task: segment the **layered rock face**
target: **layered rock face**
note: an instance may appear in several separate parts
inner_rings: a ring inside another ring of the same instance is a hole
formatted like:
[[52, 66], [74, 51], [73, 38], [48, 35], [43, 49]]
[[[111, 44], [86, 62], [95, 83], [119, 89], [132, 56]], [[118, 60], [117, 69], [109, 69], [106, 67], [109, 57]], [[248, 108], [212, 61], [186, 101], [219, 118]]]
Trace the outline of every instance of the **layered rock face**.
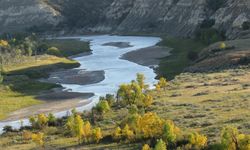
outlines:
[[50, 25], [56, 25], [63, 20], [63, 16], [49, 5], [45, 2], [40, 0], [0, 0], [0, 32], [22, 31], [23, 31], [33, 26]]
[[229, 39], [249, 37], [249, 29], [242, 29], [242, 24], [250, 21], [250, 0], [227, 0], [218, 8], [212, 11], [206, 0], [101, 0], [103, 1], [97, 0], [0, 0], [0, 24], [1, 30], [11, 30], [18, 31], [37, 24], [51, 24], [55, 26], [59, 26], [64, 29], [81, 29], [81, 31], [123, 33], [136, 33], [140, 32], [155, 33], [163, 33], [175, 36], [189, 37], [194, 35], [195, 32], [205, 20], [214, 20], [214, 24], [212, 27], [217, 29], [225, 34]]

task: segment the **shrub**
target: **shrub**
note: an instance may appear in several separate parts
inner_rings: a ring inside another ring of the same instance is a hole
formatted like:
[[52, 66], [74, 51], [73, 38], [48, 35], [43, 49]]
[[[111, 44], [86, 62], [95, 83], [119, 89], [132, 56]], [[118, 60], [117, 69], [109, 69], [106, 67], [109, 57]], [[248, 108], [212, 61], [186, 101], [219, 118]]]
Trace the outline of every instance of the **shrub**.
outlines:
[[213, 28], [204, 28], [206, 29], [201, 29], [197, 30], [196, 34], [196, 38], [202, 42], [206, 44], [209, 44], [214, 43], [220, 41], [224, 39], [224, 35], [220, 32], [217, 30]]
[[240, 60], [238, 62], [239, 65], [246, 65], [250, 64], [250, 57], [244, 57], [240, 58]]
[[3, 130], [5, 133], [9, 132], [13, 132], [13, 130], [12, 126], [5, 126], [4, 125]]
[[32, 134], [32, 141], [38, 145], [39, 146], [44, 146], [44, 134], [40, 132], [36, 134]]
[[59, 49], [55, 47], [50, 47], [46, 52], [47, 54], [57, 56], [62, 56], [62, 55]]
[[198, 60], [198, 53], [193, 51], [189, 51], [187, 55], [188, 59], [192, 61], [196, 60], [197, 58]]
[[222, 44], [221, 42], [219, 48], [223, 50], [226, 49], [226, 45], [223, 41]]
[[22, 138], [24, 142], [26, 142], [32, 139], [32, 133], [29, 131], [24, 130], [22, 133]]
[[47, 127], [43, 129], [43, 132], [47, 135], [54, 135], [58, 133], [58, 129], [55, 127]]
[[250, 28], [250, 21], [245, 21], [242, 25], [242, 29], [245, 30], [249, 30]]

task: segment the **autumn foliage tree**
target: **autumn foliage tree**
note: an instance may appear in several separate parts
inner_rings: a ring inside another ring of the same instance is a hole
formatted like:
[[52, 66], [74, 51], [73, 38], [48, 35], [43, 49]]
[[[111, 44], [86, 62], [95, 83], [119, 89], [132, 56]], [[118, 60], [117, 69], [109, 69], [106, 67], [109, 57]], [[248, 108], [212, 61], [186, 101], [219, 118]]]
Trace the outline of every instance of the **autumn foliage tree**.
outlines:
[[221, 143], [224, 147], [225, 149], [230, 150], [249, 150], [250, 148], [250, 135], [240, 134], [237, 128], [228, 126], [222, 130], [221, 137]]
[[40, 132], [39, 133], [33, 134], [32, 135], [32, 141], [38, 145], [39, 146], [44, 147], [44, 134]]
[[201, 149], [205, 147], [207, 143], [207, 137], [196, 132], [189, 134], [188, 139], [188, 140], [192, 147], [199, 149]]
[[136, 81], [131, 81], [131, 83], [127, 84], [123, 84], [120, 86], [118, 91], [117, 94], [118, 101], [122, 104], [126, 106], [127, 105], [131, 106], [132, 105], [138, 105], [136, 106], [145, 108], [150, 106], [153, 102], [153, 98], [147, 91], [148, 86], [149, 85], [145, 84], [145, 78], [143, 74], [137, 74], [137, 78]]
[[93, 130], [93, 138], [96, 143], [100, 143], [99, 142], [103, 137], [102, 133], [101, 128], [96, 128], [94, 129]]
[[142, 148], [142, 150], [151, 150], [150, 146], [147, 144], [145, 144]]
[[33, 128], [35, 128], [42, 129], [48, 125], [48, 119], [46, 115], [44, 114], [40, 114], [36, 117], [34, 117], [34, 116], [29, 118], [29, 122], [30, 122]]
[[154, 113], [149, 112], [149, 113], [144, 114], [144, 115], [139, 117], [137, 121], [137, 134], [139, 134], [143, 137], [146, 138], [153, 138], [158, 137], [162, 134], [164, 122], [164, 120], [159, 117], [159, 116]]
[[67, 120], [66, 127], [66, 129], [70, 131], [71, 135], [77, 137], [79, 144], [83, 142], [84, 141], [86, 143], [91, 142], [91, 140], [93, 140], [98, 143], [103, 137], [102, 134], [101, 129], [99, 128], [92, 129], [92, 127], [89, 121], [86, 121], [84, 122], [80, 115], [76, 114], [72, 114]]

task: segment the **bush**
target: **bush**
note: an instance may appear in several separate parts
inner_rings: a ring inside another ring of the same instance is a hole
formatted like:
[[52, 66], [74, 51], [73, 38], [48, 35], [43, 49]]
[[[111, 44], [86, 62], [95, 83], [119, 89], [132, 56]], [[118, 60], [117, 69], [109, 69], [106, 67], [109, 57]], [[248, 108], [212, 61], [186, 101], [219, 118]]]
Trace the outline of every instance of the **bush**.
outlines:
[[246, 65], [250, 64], [250, 57], [242, 57], [244, 58], [240, 58], [240, 60], [238, 62], [239, 65]]
[[5, 126], [4, 125], [3, 130], [5, 133], [9, 132], [13, 132], [13, 130], [12, 126]]
[[46, 52], [47, 54], [57, 56], [62, 56], [62, 55], [59, 49], [55, 47], [50, 47]]
[[41, 54], [45, 53], [49, 48], [50, 47], [46, 44], [44, 43], [39, 45], [38, 44], [37, 51], [40, 55]]
[[224, 35], [215, 29], [213, 28], [207, 28], [205, 29], [201, 29], [196, 32], [196, 36], [197, 40], [199, 40], [204, 43], [207, 44], [215, 43], [216, 42], [220, 41], [224, 39]]
[[196, 60], [197, 58], [198, 60], [198, 53], [193, 51], [189, 51], [187, 55], [188, 59], [192, 61]]
[[242, 25], [242, 29], [245, 30], [249, 30], [250, 28], [250, 21], [245, 21]]

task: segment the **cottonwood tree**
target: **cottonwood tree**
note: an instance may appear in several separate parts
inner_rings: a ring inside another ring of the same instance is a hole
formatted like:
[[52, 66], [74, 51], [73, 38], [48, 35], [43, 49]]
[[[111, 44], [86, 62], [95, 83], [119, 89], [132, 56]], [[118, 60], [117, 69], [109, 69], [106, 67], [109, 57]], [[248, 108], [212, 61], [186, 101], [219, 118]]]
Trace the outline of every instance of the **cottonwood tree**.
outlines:
[[137, 76], [136, 80], [138, 84], [142, 90], [146, 90], [149, 86], [146, 84], [145, 83], [145, 78], [144, 74], [142, 74], [138, 73]]
[[161, 139], [159, 140], [158, 140], [156, 145], [155, 146], [154, 150], [167, 150], [167, 146], [165, 142]]
[[94, 129], [93, 130], [93, 138], [96, 143], [100, 143], [99, 142], [103, 137], [102, 133], [101, 128], [96, 128]]
[[207, 144], [207, 137], [196, 132], [189, 134], [188, 139], [189, 143], [195, 148], [200, 149], [204, 148]]
[[240, 134], [237, 128], [228, 126], [229, 127], [223, 128], [221, 135], [221, 143], [224, 147], [225, 149], [232, 150], [246, 150], [250, 149], [250, 135]]
[[144, 147], [143, 145], [142, 150], [151, 150], [150, 146], [148, 144], [144, 144]]
[[40, 132], [36, 134], [32, 134], [32, 141], [38, 145], [39, 146], [44, 147], [44, 133], [42, 133]]

